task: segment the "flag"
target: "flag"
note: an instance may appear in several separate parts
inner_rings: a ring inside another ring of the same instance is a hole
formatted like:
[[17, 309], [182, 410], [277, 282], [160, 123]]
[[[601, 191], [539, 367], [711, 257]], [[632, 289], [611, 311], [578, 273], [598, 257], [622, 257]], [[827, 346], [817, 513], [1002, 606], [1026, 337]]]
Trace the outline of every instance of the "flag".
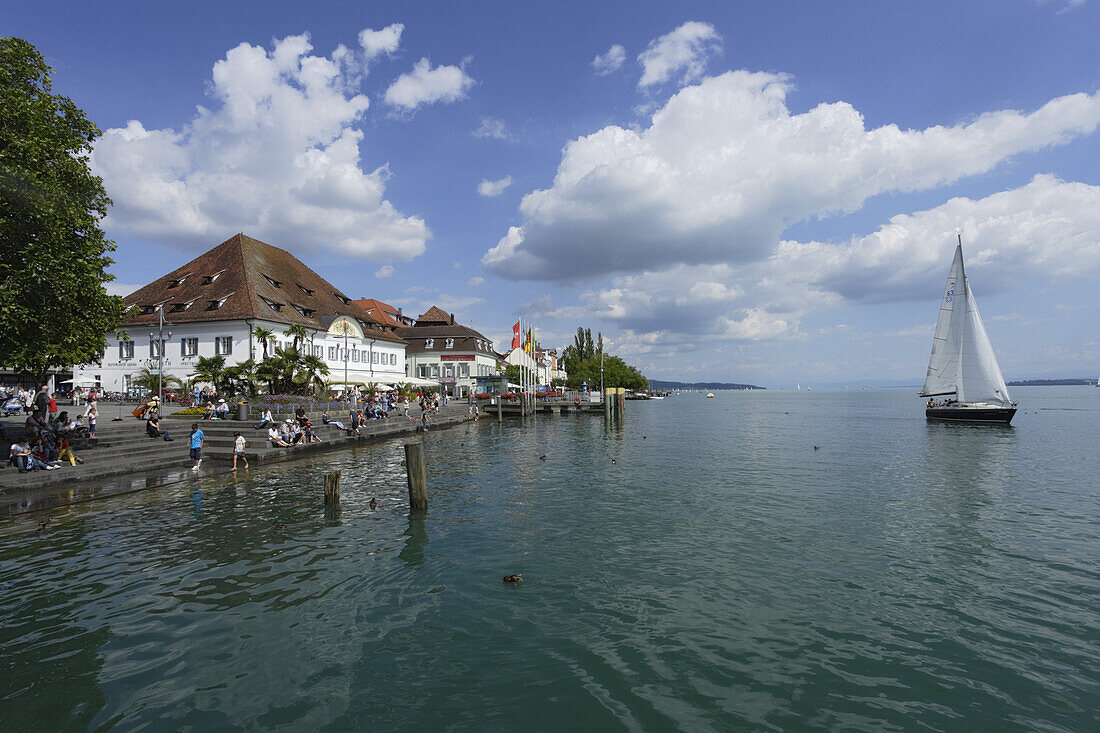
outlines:
[[513, 326], [513, 336], [511, 344], [511, 348], [515, 349], [520, 347], [521, 334], [521, 326], [519, 321]]
[[534, 345], [532, 329], [528, 329], [526, 335], [526, 339], [524, 345], [524, 350], [528, 352], [528, 353], [532, 353]]

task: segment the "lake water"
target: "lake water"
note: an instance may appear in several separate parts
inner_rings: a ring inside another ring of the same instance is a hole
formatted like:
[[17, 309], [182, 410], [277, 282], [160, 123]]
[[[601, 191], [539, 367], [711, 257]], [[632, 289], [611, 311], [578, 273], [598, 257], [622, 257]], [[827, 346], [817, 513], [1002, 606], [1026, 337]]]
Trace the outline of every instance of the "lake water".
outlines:
[[[917, 390], [684, 394], [661, 401], [627, 403], [626, 419], [610, 428], [597, 416], [540, 417], [528, 423], [488, 421], [426, 435], [431, 510], [424, 518], [409, 518], [400, 440], [229, 477], [217, 476], [53, 512], [48, 533], [33, 533], [42, 515], [0, 522], [0, 730], [477, 730], [1100, 730], [1100, 513], [1097, 484], [1100, 388], [1016, 388], [1021, 408], [1011, 428], [926, 423]], [[322, 472], [343, 470], [342, 512], [326, 518], [322, 505]], [[500, 578], [518, 571], [526, 580], [513, 588]]]

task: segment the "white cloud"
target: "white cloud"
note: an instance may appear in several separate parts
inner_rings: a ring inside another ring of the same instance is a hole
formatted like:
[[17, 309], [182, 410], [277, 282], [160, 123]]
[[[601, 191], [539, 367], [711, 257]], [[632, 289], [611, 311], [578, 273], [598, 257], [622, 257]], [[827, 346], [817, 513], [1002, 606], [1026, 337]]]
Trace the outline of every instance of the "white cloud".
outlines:
[[471, 288], [475, 288], [479, 287], [485, 283], [485, 278], [479, 276], [475, 276], [470, 278], [467, 282], [467, 286]]
[[493, 181], [484, 178], [479, 184], [477, 188], [479, 195], [487, 197], [494, 197], [499, 195], [510, 186], [514, 182], [510, 175], [504, 178]]
[[456, 314], [456, 320], [463, 321], [457, 314], [458, 313], [475, 305], [486, 303], [485, 299], [474, 296], [455, 296], [447, 294], [440, 294], [433, 296], [431, 303], [426, 302], [425, 309], [434, 304], [445, 310]]
[[614, 72], [621, 68], [625, 61], [626, 56], [624, 46], [615, 43], [605, 54], [595, 56], [592, 65], [595, 70], [597, 75], [603, 76]]
[[512, 137], [504, 121], [487, 117], [483, 117], [479, 127], [471, 133], [474, 137], [486, 139], [494, 139], [510, 141]]
[[638, 83], [638, 87], [646, 87], [666, 82], [679, 72], [684, 71], [680, 82], [686, 84], [699, 78], [704, 74], [706, 62], [711, 55], [720, 52], [722, 39], [711, 24], [689, 20], [668, 34], [655, 38], [637, 58], [644, 70]]
[[422, 253], [430, 233], [422, 218], [402, 215], [384, 196], [389, 170], [384, 164], [372, 171], [361, 170], [359, 145], [364, 135], [354, 127], [370, 105], [366, 96], [349, 92], [349, 71], [337, 60], [312, 55], [307, 34], [278, 40], [271, 51], [242, 42], [213, 66], [212, 108], [199, 107], [193, 121], [179, 129], [147, 129], [135, 119], [125, 127], [107, 130], [95, 146], [91, 162], [115, 203], [105, 223], [109, 230], [204, 249], [240, 231], [289, 249], [310, 250], [320, 245], [348, 255], [406, 261]]
[[[1023, 187], [979, 199], [955, 198], [933, 209], [893, 217], [875, 232], [840, 244], [783, 241], [773, 256], [751, 265], [677, 265], [665, 270], [615, 277], [609, 287], [581, 294], [581, 305], [557, 310], [553, 315], [565, 319], [591, 319], [618, 326], [634, 340], [654, 335], [665, 350], [675, 350], [704, 336], [709, 342], [803, 339], [799, 324], [808, 313], [846, 303], [892, 303], [916, 300], [934, 303], [941, 293], [955, 243], [955, 227], [962, 224], [968, 276], [980, 298], [1025, 282], [1030, 293], [1044, 283], [1084, 282], [1100, 273], [1100, 186], [1065, 182], [1042, 174]], [[887, 336], [928, 335], [932, 327], [929, 323], [883, 334]], [[992, 313], [987, 320], [995, 322], [1000, 318]]]
[[729, 72], [681, 90], [653, 115], [650, 127], [639, 130], [610, 126], [567, 144], [552, 187], [527, 194], [521, 202], [522, 225], [511, 229], [481, 260], [488, 269], [512, 279], [570, 279], [626, 271], [646, 271], [681, 264], [760, 262], [774, 253], [784, 230], [800, 221], [859, 209], [868, 197], [887, 192], [925, 190], [984, 172], [1016, 154], [1061, 143], [1095, 130], [1100, 120], [1100, 93], [1062, 96], [1027, 114], [1009, 109], [985, 114], [963, 125], [902, 131], [895, 124], [866, 130], [861, 114], [845, 102], [822, 104], [802, 114], [791, 114], [784, 103], [791, 84], [782, 74]]
[[450, 103], [464, 99], [468, 91], [475, 82], [463, 69], [457, 66], [439, 66], [432, 68], [427, 58], [422, 58], [415, 65], [412, 71], [401, 75], [385, 92], [384, 99], [389, 105], [411, 111], [422, 105], [439, 102]]
[[374, 274], [375, 278], [382, 279], [392, 278], [395, 272], [394, 267], [390, 265], [382, 265]]
[[391, 56], [396, 52], [400, 44], [400, 39], [404, 29], [404, 24], [394, 23], [380, 30], [366, 29], [362, 30], [359, 35], [359, 43], [364, 52], [365, 58], [368, 63], [383, 54]]
[[105, 282], [105, 289], [108, 295], [121, 296], [126, 296], [144, 286], [139, 284], [122, 283], [117, 281]]

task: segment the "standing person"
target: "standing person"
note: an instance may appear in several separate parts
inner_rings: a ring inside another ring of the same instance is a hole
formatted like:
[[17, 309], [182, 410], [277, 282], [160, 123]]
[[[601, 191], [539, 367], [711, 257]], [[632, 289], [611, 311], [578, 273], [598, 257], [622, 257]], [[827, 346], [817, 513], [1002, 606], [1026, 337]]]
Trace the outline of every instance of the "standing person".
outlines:
[[197, 472], [200, 467], [202, 458], [201, 453], [204, 443], [204, 433], [199, 427], [198, 423], [193, 423], [191, 427], [192, 431], [190, 435], [190, 457], [196, 462], [191, 471]]
[[239, 456], [244, 462], [244, 466], [247, 470], [248, 464], [245, 454], [245, 450], [246, 440], [239, 431], [234, 434], [235, 439], [234, 441], [233, 464], [232, 470], [237, 470], [237, 460]]
[[48, 417], [50, 399], [48, 389], [48, 385], [43, 385], [36, 393], [33, 400], [34, 412], [39, 413], [44, 418]]
[[56, 418], [58, 409], [57, 402], [58, 393], [54, 393], [48, 396], [48, 409], [50, 422], [54, 422]]
[[96, 401], [90, 401], [85, 412], [85, 416], [88, 422], [89, 438], [96, 438], [96, 420], [98, 416], [97, 405]]

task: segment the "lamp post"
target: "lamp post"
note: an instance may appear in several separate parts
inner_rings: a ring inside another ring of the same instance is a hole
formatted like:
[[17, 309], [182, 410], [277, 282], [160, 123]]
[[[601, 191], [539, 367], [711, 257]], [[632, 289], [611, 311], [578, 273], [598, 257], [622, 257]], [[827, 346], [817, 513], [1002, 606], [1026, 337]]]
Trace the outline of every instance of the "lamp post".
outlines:
[[[167, 324], [163, 316], [163, 307], [158, 307], [158, 328], [156, 341], [158, 345], [158, 404], [163, 404], [163, 368], [165, 343], [164, 334], [164, 328]], [[154, 337], [153, 332], [150, 332], [150, 341], [152, 342]], [[167, 334], [169, 341], [172, 336], [170, 329]]]

